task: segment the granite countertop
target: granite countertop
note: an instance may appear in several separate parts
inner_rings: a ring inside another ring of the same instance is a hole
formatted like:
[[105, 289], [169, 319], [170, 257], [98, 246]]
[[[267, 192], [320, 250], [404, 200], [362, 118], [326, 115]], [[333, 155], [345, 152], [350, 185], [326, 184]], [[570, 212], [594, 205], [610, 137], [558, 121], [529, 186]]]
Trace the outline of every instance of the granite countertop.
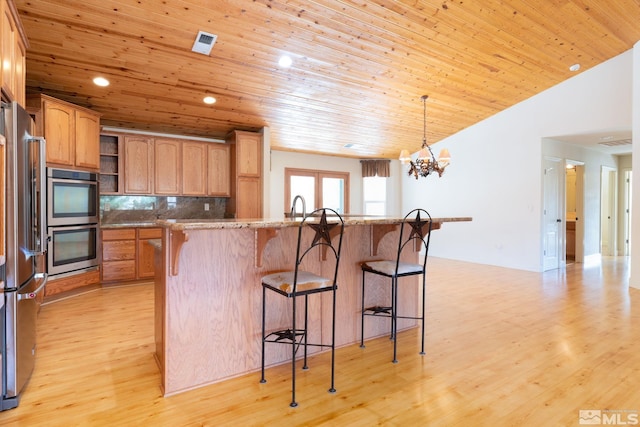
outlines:
[[128, 221], [116, 223], [101, 223], [100, 226], [101, 229], [106, 229], [129, 228], [146, 228], [159, 227], [155, 219], [152, 221]]
[[[284, 228], [298, 225], [302, 218], [286, 218], [272, 219], [264, 218], [262, 219], [221, 219], [211, 220], [195, 219], [157, 220], [154, 225], [177, 230], [229, 229], [252, 228], [256, 229], [263, 228]], [[393, 217], [359, 216], [344, 215], [345, 226], [354, 225], [373, 225], [396, 224], [401, 222], [403, 218]], [[472, 217], [453, 217], [435, 218], [431, 220], [436, 223], [449, 222], [472, 221]]]

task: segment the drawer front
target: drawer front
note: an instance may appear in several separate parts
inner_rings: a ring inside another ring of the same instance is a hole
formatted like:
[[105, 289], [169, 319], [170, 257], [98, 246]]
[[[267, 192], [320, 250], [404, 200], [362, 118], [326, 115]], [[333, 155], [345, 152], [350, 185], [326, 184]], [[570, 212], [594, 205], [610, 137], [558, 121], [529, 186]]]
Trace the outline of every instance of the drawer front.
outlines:
[[123, 240], [121, 241], [103, 241], [102, 248], [103, 261], [130, 260], [135, 260], [136, 254], [136, 249], [135, 240]]
[[107, 282], [125, 280], [134, 280], [136, 277], [136, 271], [135, 260], [126, 260], [122, 261], [118, 261], [104, 262], [102, 266], [102, 278], [103, 282]]
[[154, 239], [161, 238], [162, 236], [162, 229], [158, 228], [139, 228], [138, 231], [138, 235], [140, 240], [145, 239]]
[[125, 228], [121, 229], [102, 229], [102, 241], [117, 240], [135, 240], [136, 236], [136, 230], [133, 228]]

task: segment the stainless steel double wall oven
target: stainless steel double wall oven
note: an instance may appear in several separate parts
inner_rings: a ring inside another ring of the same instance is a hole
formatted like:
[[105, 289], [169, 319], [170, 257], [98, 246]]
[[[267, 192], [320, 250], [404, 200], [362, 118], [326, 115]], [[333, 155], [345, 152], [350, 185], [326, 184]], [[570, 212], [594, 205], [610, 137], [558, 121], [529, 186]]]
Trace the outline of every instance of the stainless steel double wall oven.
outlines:
[[52, 276], [86, 270], [96, 269], [99, 264], [98, 240], [99, 236], [99, 201], [98, 178], [97, 173], [63, 169], [47, 168], [47, 220], [49, 241], [47, 253], [48, 265], [48, 274]]

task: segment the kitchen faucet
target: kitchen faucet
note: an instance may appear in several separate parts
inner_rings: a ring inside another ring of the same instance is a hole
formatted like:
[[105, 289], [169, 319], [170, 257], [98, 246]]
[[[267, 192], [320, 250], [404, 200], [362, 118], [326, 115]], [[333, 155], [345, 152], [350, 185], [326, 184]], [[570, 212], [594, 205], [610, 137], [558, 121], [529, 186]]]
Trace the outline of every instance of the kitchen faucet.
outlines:
[[297, 216], [296, 209], [296, 202], [301, 199], [302, 205], [302, 216], [305, 217], [306, 215], [306, 203], [304, 197], [300, 195], [296, 195], [293, 200], [290, 215], [291, 218], [295, 218]]

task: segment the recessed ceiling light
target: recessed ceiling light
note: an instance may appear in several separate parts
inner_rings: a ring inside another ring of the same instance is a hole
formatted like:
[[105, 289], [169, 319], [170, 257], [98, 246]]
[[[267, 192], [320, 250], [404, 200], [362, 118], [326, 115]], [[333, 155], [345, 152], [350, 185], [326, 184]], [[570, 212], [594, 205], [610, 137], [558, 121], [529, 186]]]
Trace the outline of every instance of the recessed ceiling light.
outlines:
[[109, 85], [110, 83], [106, 78], [102, 77], [97, 77], [93, 79], [94, 84], [95, 84], [98, 86], [105, 87]]
[[569, 68], [570, 71], [575, 72], [579, 70], [580, 68], [580, 64], [576, 63], [576, 64], [571, 65]]
[[215, 103], [217, 99], [211, 96], [206, 96], [203, 100], [204, 103], [210, 105]]
[[281, 67], [286, 68], [290, 67], [292, 65], [292, 61], [291, 57], [287, 56], [288, 55], [284, 55], [280, 57], [278, 63]]

